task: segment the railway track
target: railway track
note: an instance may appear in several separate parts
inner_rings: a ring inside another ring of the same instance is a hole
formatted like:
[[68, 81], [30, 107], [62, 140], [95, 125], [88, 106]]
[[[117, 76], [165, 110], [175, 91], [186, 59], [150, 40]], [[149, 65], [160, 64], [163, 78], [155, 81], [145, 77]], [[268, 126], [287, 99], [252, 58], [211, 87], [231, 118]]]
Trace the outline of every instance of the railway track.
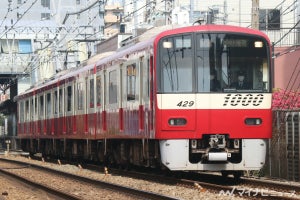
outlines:
[[[273, 199], [300, 200], [300, 184], [297, 185], [289, 183], [276, 181], [258, 179], [242, 177], [240, 181], [236, 182], [234, 177], [225, 178], [220, 175], [213, 174], [209, 173], [186, 173], [182, 172], [178, 173], [173, 173], [173, 177], [162, 175], [134, 172], [125, 172], [117, 169], [112, 173], [117, 173], [142, 179], [150, 179], [154, 181], [161, 182], [165, 182], [169, 184], [175, 184], [184, 186], [192, 188], [196, 188], [202, 191], [208, 190], [212, 190], [216, 192], [221, 196], [241, 197], [250, 198], [269, 199]], [[91, 166], [89, 167], [92, 169], [95, 167]]]
[[[43, 190], [62, 199], [105, 199], [104, 195], [109, 195], [109, 199], [113, 198], [130, 199], [152, 199], [173, 200], [177, 198], [175, 198], [160, 194], [147, 191], [139, 190], [135, 188], [109, 183], [104, 181], [96, 180], [85, 177], [78, 175], [68, 173], [61, 171], [32, 164], [30, 164], [19, 161], [3, 159], [1, 158], [0, 166], [1, 168], [0, 173], [10, 176], [16, 179], [25, 183]], [[39, 181], [39, 179], [43, 179], [45, 181]], [[84, 186], [87, 189], [83, 189]], [[80, 192], [84, 190], [85, 192]], [[77, 189], [80, 188], [80, 191]], [[49, 182], [51, 183], [49, 186]], [[92, 192], [90, 191], [95, 190]]]
[[[208, 173], [173, 173], [168, 176], [160, 174], [155, 171], [152, 172], [148, 171], [144, 172], [128, 171], [110, 168], [109, 173], [129, 178], [144, 180], [150, 180], [154, 182], [160, 183], [164, 183], [167, 185], [175, 185], [190, 188], [193, 190], [198, 190], [200, 194], [208, 190], [212, 193], [216, 193], [219, 198], [224, 199], [224, 197], [235, 198], [239, 197], [242, 199], [287, 199], [291, 200], [300, 199], [300, 185], [294, 185], [290, 183], [284, 183], [276, 181], [264, 180], [249, 178], [242, 177], [240, 182], [237, 184], [232, 176], [226, 179], [219, 175]], [[95, 172], [99, 174], [104, 171], [103, 167], [92, 165], [83, 165], [83, 169], [88, 169]]]
[[[15, 185], [18, 185], [18, 183], [23, 184], [25, 183], [28, 186], [35, 189], [41, 190], [47, 194], [48, 194], [54, 198], [52, 199], [63, 199], [78, 200], [81, 198], [79, 197], [66, 192], [64, 192], [58, 189], [42, 184], [38, 183], [34, 181], [29, 178], [24, 177], [8, 171], [13, 169], [16, 170], [21, 170], [30, 167], [29, 165], [20, 166], [22, 165], [18, 166], [10, 167], [4, 167], [0, 168], [0, 174], [7, 179], [11, 180], [11, 181], [15, 182]], [[3, 163], [1, 163], [0, 165], [1, 167]]]
[[[237, 196], [249, 198], [272, 199], [300, 200], [300, 182], [299, 184], [288, 182], [251, 178], [243, 177], [238, 181], [233, 177], [224, 178], [224, 177], [218, 174], [210, 173], [204, 173], [176, 172], [171, 174], [165, 175], [158, 175], [157, 172], [149, 173], [148, 171], [144, 173], [133, 171], [127, 171], [116, 169], [110, 169], [114, 174], [118, 174], [124, 176], [129, 176], [141, 179], [150, 179], [153, 181], [161, 182], [165, 182], [169, 184], [175, 184], [185, 186], [191, 188], [196, 188], [200, 190], [212, 190], [218, 192], [220, 196]], [[87, 165], [84, 167], [94, 170], [99, 171], [104, 170], [98, 166], [92, 165]]]

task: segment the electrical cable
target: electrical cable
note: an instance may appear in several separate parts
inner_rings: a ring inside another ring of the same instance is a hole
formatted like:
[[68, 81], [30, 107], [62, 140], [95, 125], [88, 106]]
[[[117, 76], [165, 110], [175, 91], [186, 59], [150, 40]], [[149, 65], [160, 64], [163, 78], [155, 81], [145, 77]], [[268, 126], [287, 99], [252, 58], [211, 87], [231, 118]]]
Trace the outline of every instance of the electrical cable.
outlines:
[[[76, 15], [80, 13], [84, 12], [94, 7], [98, 2], [100, 3], [102, 2], [97, 0], [92, 4], [88, 6], [88, 7], [81, 10], [79, 12], [67, 13], [63, 21], [63, 25], [65, 23], [69, 16], [70, 15]], [[53, 43], [57, 38], [59, 34], [59, 32], [58, 32], [52, 41], [46, 46], [40, 49], [37, 49], [35, 52], [44, 50], [50, 48]], [[29, 67], [35, 63], [36, 62], [31, 62], [25, 69], [24, 71], [28, 71], [26, 69], [29, 68], [31, 68], [31, 72], [36, 69], [40, 67], [39, 66], [32, 68], [33, 67]], [[57, 57], [59, 56], [57, 55], [55, 55], [49, 58], [47, 55], [48, 59], [43, 63], [47, 63]], [[64, 39], [67, 35], [65, 34], [64, 38], [60, 39], [60, 41], [56, 42], [56, 45], [59, 45], [61, 41], [65, 40]], [[38, 58], [37, 57], [35, 61], [37, 61]], [[60, 32], [62, 29], [63, 28], [60, 28]], [[77, 34], [77, 35], [78, 36], [80, 33]], [[106, 3], [107, 1], [103, 2]], [[98, 15], [97, 13], [96, 17]], [[94, 19], [96, 18], [95, 16]], [[90, 23], [93, 21], [89, 22]]]
[[[298, 66], [299, 66], [300, 58], [298, 58], [298, 60], [295, 66], [294, 65], [294, 69], [287, 85], [286, 90], [285, 89], [282, 95], [282, 97], [284, 97], [293, 89], [295, 82], [296, 84], [297, 79], [300, 74], [300, 72], [299, 70], [296, 76], [292, 82], [292, 80], [294, 75], [296, 71]], [[281, 98], [279, 102], [279, 107], [280, 105], [282, 106], [278, 108], [280, 109], [278, 110], [281, 111], [285, 109], [284, 105], [285, 106], [288, 100], [289, 99], [284, 98]]]
[[15, 23], [11, 24], [13, 25], [3, 33], [1, 34], [0, 38], [1, 40], [3, 36], [11, 30], [13, 29], [13, 28], [22, 18], [32, 7], [38, 0], [34, 0], [34, 1], [25, 11], [21, 16], [21, 17], [17, 19]]
[[8, 4], [8, 8], [6, 13], [0, 25], [1, 28], [8, 15], [12, 10], [10, 7], [11, 7], [11, 3], [9, 0]]
[[[148, 3], [143, 6], [137, 10], [130, 13], [122, 19], [127, 19], [125, 18], [129, 17], [136, 12], [137, 12], [142, 9], [148, 5], [149, 5], [154, 2], [152, 1]], [[47, 63], [55, 58], [59, 56], [60, 55], [55, 55], [49, 58], [47, 55], [48, 59], [45, 62]], [[99, 33], [101, 31], [98, 31], [91, 35], [87, 36], [86, 40], [87, 39], [88, 39]], [[115, 22], [110, 24], [106, 26], [104, 27], [107, 28], [114, 25], [119, 23], [120, 22]], [[52, 43], [50, 43], [45, 47], [44, 46], [43, 50], [49, 48]], [[68, 47], [68, 49], [66, 51], [69, 49], [71, 49], [75, 45], [79, 43], [78, 41], [77, 43], [72, 46]], [[31, 72], [37, 68], [38, 68], [38, 66], [30, 69]], [[60, 41], [56, 43], [56, 45], [61, 44], [59, 43], [63, 41], [62, 38]], [[141, 14], [143, 14], [142, 12]]]

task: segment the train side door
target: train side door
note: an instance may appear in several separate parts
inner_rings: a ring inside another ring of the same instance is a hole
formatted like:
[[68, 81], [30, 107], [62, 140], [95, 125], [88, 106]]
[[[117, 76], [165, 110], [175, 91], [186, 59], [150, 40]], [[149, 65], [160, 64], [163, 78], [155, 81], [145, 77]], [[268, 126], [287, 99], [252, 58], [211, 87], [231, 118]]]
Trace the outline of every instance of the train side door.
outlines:
[[104, 76], [102, 72], [98, 72], [95, 76], [94, 81], [95, 99], [94, 98], [95, 107], [95, 111], [96, 115], [95, 120], [96, 118], [95, 130], [96, 134], [98, 134], [102, 133], [105, 129], [104, 122], [105, 122], [103, 118], [105, 109], [104, 108]]
[[108, 71], [107, 69], [105, 73], [106, 84], [107, 82], [105, 93], [105, 104], [106, 122], [105, 127], [106, 125], [106, 130], [108, 134], [115, 134], [119, 133], [119, 118], [120, 88], [120, 70], [117, 66], [113, 66], [115, 67], [111, 67]]

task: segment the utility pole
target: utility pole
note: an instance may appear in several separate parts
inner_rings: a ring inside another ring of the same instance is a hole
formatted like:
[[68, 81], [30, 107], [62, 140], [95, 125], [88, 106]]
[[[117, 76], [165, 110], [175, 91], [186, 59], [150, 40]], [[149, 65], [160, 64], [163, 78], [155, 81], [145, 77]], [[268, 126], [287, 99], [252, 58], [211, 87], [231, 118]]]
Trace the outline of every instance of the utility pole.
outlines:
[[252, 0], [252, 12], [251, 27], [254, 29], [259, 29], [259, 0]]
[[173, 0], [165, 0], [165, 25], [173, 24], [172, 23], [172, 18], [171, 13], [173, 9], [174, 5], [173, 7]]
[[227, 1], [225, 0], [223, 5], [224, 9], [224, 13], [223, 24], [227, 24], [228, 15], [227, 6]]
[[190, 0], [190, 23], [194, 23], [194, 0]]

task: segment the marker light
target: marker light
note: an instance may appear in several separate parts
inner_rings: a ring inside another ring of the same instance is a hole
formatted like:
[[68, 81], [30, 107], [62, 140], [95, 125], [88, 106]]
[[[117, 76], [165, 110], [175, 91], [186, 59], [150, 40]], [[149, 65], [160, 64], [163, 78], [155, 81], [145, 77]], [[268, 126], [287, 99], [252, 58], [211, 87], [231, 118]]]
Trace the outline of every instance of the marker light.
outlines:
[[175, 126], [181, 126], [186, 125], [187, 121], [186, 119], [182, 118], [172, 118], [170, 119], [169, 119], [168, 123], [170, 124], [168, 125]]
[[245, 120], [245, 124], [250, 125], [261, 125], [262, 123], [262, 119], [260, 118], [246, 118]]

